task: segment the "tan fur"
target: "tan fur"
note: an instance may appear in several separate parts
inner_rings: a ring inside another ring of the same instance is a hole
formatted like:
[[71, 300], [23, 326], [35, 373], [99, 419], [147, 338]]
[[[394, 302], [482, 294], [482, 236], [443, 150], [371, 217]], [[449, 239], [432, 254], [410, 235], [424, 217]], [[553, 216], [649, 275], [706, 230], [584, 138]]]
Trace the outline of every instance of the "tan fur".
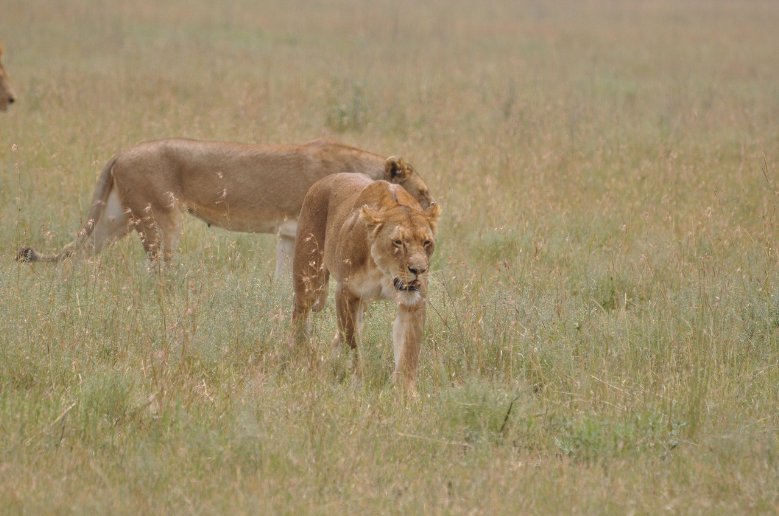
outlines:
[[375, 179], [385, 178], [406, 188], [426, 206], [432, 202], [426, 184], [407, 162], [394, 157], [388, 158], [341, 144], [319, 140], [302, 145], [257, 145], [177, 139], [167, 139], [141, 143], [122, 152], [108, 162], [98, 178], [86, 223], [75, 240], [55, 255], [41, 255], [29, 248], [20, 249], [17, 258], [21, 261], [58, 261], [81, 251], [95, 253], [134, 229], [140, 234], [143, 245], [150, 259], [155, 262], [160, 256], [166, 261], [171, 259], [180, 231], [179, 212], [185, 210], [209, 224], [235, 231], [279, 234], [276, 276], [281, 274], [284, 261], [291, 255], [297, 226], [296, 221], [306, 192], [315, 181], [330, 174], [343, 172], [364, 173]]
[[347, 343], [356, 353], [366, 302], [377, 299], [392, 299], [397, 305], [397, 316], [392, 330], [395, 362], [394, 379], [400, 381], [406, 392], [413, 392], [424, 325], [428, 279], [429, 261], [434, 249], [434, 236], [441, 209], [435, 202], [423, 210], [418, 201], [402, 188], [384, 181], [374, 181], [362, 174], [335, 174], [317, 181], [305, 196], [299, 219], [299, 237], [295, 247], [293, 263], [294, 300], [292, 320], [295, 343], [304, 345], [309, 337], [309, 312], [322, 310], [327, 294], [327, 285], [330, 274], [336, 281], [336, 304], [338, 331], [334, 344]]
[[[1, 62], [0, 63], [0, 111], [7, 111], [8, 105], [15, 102], [15, 97], [9, 83], [7, 74]], [[0, 46], [0, 58], [2, 58], [3, 50]]]

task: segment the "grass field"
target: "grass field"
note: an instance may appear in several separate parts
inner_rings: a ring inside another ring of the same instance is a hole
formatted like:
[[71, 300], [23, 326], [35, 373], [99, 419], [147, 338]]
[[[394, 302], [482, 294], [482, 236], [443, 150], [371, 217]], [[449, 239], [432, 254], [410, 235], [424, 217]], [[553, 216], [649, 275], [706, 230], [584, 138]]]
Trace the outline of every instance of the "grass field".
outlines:
[[[18, 102], [0, 120], [0, 513], [500, 513], [777, 513], [779, 507], [779, 3], [768, 1], [509, 1], [234, 1], [4, 0], [0, 17], [0, 38]], [[286, 144], [324, 136], [385, 154], [400, 154], [415, 164], [444, 208], [432, 273], [430, 306], [416, 402], [403, 403], [390, 383], [392, 305], [375, 304], [369, 312], [362, 356], [367, 370], [361, 382], [328, 350], [335, 323], [332, 302], [316, 322], [318, 362], [312, 365], [287, 356], [291, 288], [273, 283], [274, 238], [212, 229], [188, 217], [177, 264], [162, 276], [148, 271], [135, 234], [93, 260], [30, 266], [14, 263], [15, 250], [23, 244], [50, 251], [68, 242], [83, 222], [97, 173], [116, 151], [143, 140], [171, 136]]]

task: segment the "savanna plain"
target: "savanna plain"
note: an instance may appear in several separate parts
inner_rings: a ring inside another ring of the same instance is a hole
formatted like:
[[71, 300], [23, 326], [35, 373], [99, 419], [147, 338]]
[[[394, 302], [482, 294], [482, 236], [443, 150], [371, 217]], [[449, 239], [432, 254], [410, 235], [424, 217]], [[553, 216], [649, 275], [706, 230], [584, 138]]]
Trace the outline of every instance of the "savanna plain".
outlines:
[[[0, 512], [5, 513], [548, 513], [776, 513], [779, 509], [779, 226], [779, 3], [768, 1], [382, 1], [207, 1], [3, 0], [0, 23], [5, 65], [18, 100], [0, 119]], [[403, 399], [392, 385], [391, 304], [373, 304], [367, 315], [361, 355], [366, 370], [356, 379], [347, 356], [330, 351], [335, 322], [332, 298], [314, 323], [314, 357], [300, 358], [288, 350], [292, 287], [273, 280], [274, 237], [226, 232], [187, 216], [176, 263], [162, 272], [149, 269], [135, 234], [92, 259], [28, 265], [13, 261], [23, 244], [51, 252], [69, 241], [84, 221], [96, 175], [112, 154], [139, 141], [172, 136], [263, 143], [301, 143], [321, 136], [408, 160], [421, 172], [443, 209], [431, 274], [430, 300], [415, 401]]]

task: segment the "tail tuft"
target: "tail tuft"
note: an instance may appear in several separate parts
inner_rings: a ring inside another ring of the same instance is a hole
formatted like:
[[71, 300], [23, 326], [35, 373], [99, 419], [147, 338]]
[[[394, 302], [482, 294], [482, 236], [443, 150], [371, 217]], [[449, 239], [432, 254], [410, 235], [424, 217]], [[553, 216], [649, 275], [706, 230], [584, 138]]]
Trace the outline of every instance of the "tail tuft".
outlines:
[[18, 252], [16, 256], [16, 261], [24, 263], [29, 263], [34, 262], [39, 260], [38, 254], [32, 248], [28, 247], [22, 247]]

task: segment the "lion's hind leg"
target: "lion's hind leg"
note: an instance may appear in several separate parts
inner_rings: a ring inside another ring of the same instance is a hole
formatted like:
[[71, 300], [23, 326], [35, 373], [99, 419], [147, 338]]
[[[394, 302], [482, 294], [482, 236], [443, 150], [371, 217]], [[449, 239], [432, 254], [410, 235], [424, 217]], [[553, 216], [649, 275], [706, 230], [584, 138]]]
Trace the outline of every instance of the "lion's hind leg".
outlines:
[[171, 261], [173, 256], [180, 232], [180, 215], [175, 206], [169, 207], [159, 207], [148, 203], [144, 206], [130, 205], [130, 226], [138, 232], [143, 246], [149, 260], [153, 264], [158, 264], [161, 258], [166, 263]]
[[310, 336], [310, 312], [322, 310], [326, 299], [329, 273], [324, 264], [323, 255], [324, 241], [312, 233], [302, 234], [296, 243], [293, 264], [294, 301], [292, 318], [294, 339], [297, 344], [307, 340]]
[[324, 306], [327, 294], [329, 275], [324, 259], [327, 218], [327, 209], [320, 206], [327, 206], [327, 189], [314, 184], [306, 195], [297, 222], [295, 244], [292, 265], [294, 297], [292, 320], [294, 344], [308, 342], [310, 335], [310, 311], [320, 311]]
[[105, 247], [125, 236], [130, 231], [130, 213], [123, 205], [116, 191], [114, 189], [109, 195], [104, 209], [100, 217], [94, 223], [94, 228], [90, 236], [85, 243], [85, 248], [92, 253], [97, 254]]
[[357, 348], [362, 327], [362, 322], [364, 310], [364, 303], [361, 298], [351, 293], [339, 282], [335, 292], [338, 332], [334, 341], [335, 346], [340, 345], [340, 341], [346, 344], [353, 350]]
[[358, 377], [363, 377], [363, 369], [358, 346], [360, 339], [365, 308], [365, 302], [358, 296], [349, 291], [342, 283], [338, 283], [335, 293], [337, 320], [337, 330], [332, 343], [333, 349], [336, 356], [340, 355], [341, 350], [344, 343], [348, 346], [352, 353], [352, 367]]

